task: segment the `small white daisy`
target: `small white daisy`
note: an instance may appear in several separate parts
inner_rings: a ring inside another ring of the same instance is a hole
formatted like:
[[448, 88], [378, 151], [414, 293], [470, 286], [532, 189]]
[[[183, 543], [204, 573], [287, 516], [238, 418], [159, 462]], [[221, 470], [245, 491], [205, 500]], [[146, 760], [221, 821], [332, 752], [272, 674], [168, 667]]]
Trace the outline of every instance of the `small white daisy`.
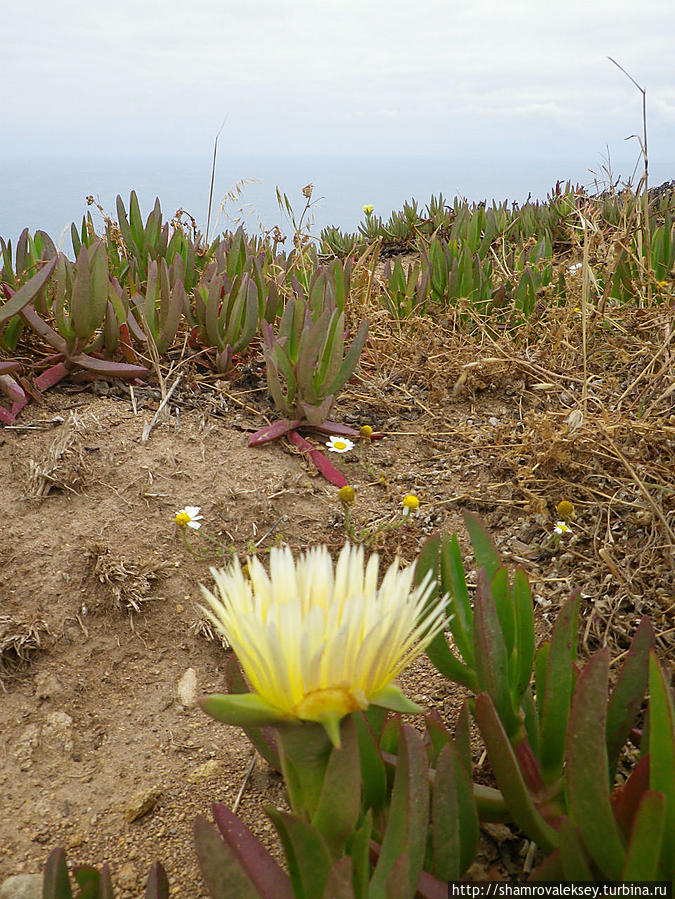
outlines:
[[185, 508], [178, 511], [175, 516], [175, 523], [179, 526], [183, 528], [189, 527], [196, 530], [200, 528], [203, 517], [200, 513], [202, 507], [186, 506]]
[[350, 440], [344, 437], [336, 436], [331, 436], [326, 443], [326, 445], [330, 451], [340, 453], [345, 453], [354, 448], [354, 443]]
[[555, 525], [554, 532], [559, 535], [562, 535], [566, 533], [571, 533], [571, 528], [567, 525], [565, 521], [558, 520]]

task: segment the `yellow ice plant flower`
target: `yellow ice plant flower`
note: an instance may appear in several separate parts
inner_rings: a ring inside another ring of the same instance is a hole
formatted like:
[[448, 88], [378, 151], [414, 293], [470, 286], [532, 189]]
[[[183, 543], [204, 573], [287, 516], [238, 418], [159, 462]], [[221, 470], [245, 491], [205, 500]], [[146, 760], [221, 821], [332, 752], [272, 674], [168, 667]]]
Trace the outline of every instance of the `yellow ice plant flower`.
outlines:
[[367, 215], [365, 216], [369, 216], [373, 213], [374, 209], [374, 206], [369, 204], [367, 204], [363, 206], [363, 212]]
[[199, 514], [201, 510], [201, 507], [186, 506], [185, 508], [178, 511], [175, 516], [175, 523], [180, 527], [184, 529], [187, 527], [197, 530], [201, 527], [201, 520], [203, 520], [203, 516]]
[[[263, 721], [267, 709], [268, 722], [300, 720], [320, 722], [338, 746], [340, 718], [372, 704], [414, 712], [420, 710], [391, 683], [447, 624], [442, 600], [427, 604], [433, 586], [428, 578], [418, 587], [413, 587], [414, 565], [401, 570], [397, 559], [388, 569], [378, 588], [378, 555], [371, 555], [364, 569], [364, 548], [345, 545], [334, 567], [326, 546], [313, 547], [295, 561], [289, 548], [271, 548], [269, 576], [257, 557], [247, 558], [250, 580], [244, 577], [237, 559], [225, 570], [211, 569], [216, 584], [216, 593], [200, 586], [206, 603], [205, 614], [230, 643], [255, 693], [249, 696], [247, 714], [258, 716], [247, 720]], [[236, 710], [213, 716], [233, 723], [238, 723]], [[242, 696], [222, 697], [222, 702], [243, 703]]]

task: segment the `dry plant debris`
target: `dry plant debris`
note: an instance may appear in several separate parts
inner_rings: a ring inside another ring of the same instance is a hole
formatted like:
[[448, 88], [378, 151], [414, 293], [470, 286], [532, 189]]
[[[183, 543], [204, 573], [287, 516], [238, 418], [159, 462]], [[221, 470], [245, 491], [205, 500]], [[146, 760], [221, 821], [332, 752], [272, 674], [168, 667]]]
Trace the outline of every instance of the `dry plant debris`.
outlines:
[[84, 429], [78, 419], [71, 416], [70, 420], [65, 424], [63, 429], [53, 441], [42, 459], [30, 459], [25, 494], [27, 499], [43, 500], [54, 489], [77, 493], [82, 491], [85, 482], [86, 468], [81, 437]]
[[96, 542], [87, 553], [86, 567], [88, 574], [105, 586], [105, 597], [101, 599], [92, 598], [90, 607], [85, 611], [100, 611], [111, 604], [131, 614], [140, 612], [143, 604], [158, 597], [151, 595], [153, 588], [169, 567], [167, 563], [147, 560], [133, 561], [114, 554], [106, 544]]
[[44, 637], [50, 634], [46, 621], [39, 619], [35, 619], [31, 621], [17, 619], [8, 615], [1, 615], [0, 620], [0, 685], [2, 676], [11, 676], [19, 669], [29, 664], [35, 653], [42, 649]]

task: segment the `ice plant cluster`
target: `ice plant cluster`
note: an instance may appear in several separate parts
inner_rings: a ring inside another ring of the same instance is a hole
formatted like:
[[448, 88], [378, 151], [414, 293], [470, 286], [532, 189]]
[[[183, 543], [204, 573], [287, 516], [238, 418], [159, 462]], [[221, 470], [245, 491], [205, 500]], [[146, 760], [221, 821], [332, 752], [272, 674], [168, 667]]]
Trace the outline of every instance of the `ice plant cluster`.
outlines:
[[[256, 557], [248, 558], [248, 578], [244, 574], [237, 559], [225, 570], [212, 570], [217, 592], [201, 587], [206, 606], [203, 610], [216, 628], [226, 635], [255, 693], [217, 697], [221, 721], [230, 701], [229, 723], [238, 723], [245, 703], [258, 721], [277, 722], [296, 720], [320, 722], [334, 741], [339, 739], [339, 722], [345, 715], [373, 704], [411, 712], [418, 709], [391, 683], [444, 627], [446, 616], [443, 602], [427, 603], [432, 587], [429, 579], [415, 588], [413, 567], [401, 569], [397, 560], [388, 569], [378, 587], [378, 556], [372, 554], [364, 568], [364, 549], [346, 544], [334, 566], [326, 547], [314, 547], [295, 561], [289, 548], [272, 548], [269, 575]], [[212, 711], [206, 699], [204, 709]]]

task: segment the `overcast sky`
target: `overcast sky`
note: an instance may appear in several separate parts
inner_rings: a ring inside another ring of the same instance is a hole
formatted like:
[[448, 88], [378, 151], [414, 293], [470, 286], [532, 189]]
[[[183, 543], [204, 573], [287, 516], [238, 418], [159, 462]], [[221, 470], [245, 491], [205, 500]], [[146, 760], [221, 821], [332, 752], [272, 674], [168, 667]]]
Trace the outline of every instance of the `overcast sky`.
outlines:
[[675, 164], [675, 25], [672, 0], [461, 0], [341, 0], [340, 4], [309, 0], [109, 0], [34, 1], [3, 3], [1, 71], [2, 145], [6, 154], [209, 154], [220, 123], [227, 117], [220, 152], [255, 154], [435, 154], [497, 158], [573, 155], [593, 166], [604, 154], [637, 156], [637, 145], [626, 148], [623, 139], [641, 128], [641, 94], [606, 57], [614, 56], [647, 90], [651, 156]]

